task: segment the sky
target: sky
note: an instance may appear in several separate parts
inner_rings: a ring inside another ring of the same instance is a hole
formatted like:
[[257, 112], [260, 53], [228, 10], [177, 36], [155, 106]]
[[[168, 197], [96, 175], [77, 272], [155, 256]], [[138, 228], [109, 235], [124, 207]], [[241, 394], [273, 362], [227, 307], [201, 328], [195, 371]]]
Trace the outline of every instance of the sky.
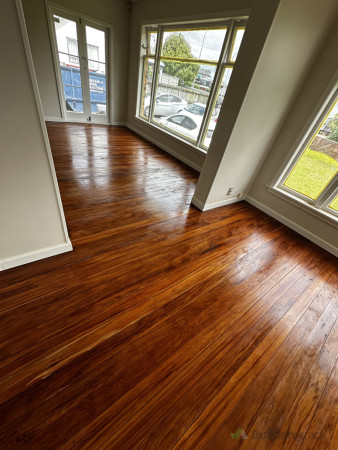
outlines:
[[[226, 29], [212, 30], [205, 30], [194, 30], [171, 32], [164, 32], [163, 42], [172, 34], [176, 34], [181, 33], [189, 44], [194, 58], [218, 62], [226, 32]], [[244, 29], [238, 29], [236, 32], [235, 42], [232, 51], [231, 60], [235, 60], [237, 56], [242, 40], [244, 33]]]
[[[170, 32], [164, 32], [163, 42], [171, 35], [181, 33], [189, 44], [193, 55], [195, 58], [218, 62], [226, 32], [226, 29], [210, 30], [199, 29], [199, 30], [178, 31]], [[239, 29], [237, 32], [234, 47], [232, 51], [232, 60], [235, 60], [245, 31]], [[216, 66], [210, 65], [202, 65], [201, 67], [210, 70], [212, 77], [216, 70]], [[156, 40], [155, 35], [151, 35], [151, 44], [152, 52], [155, 52]]]
[[211, 60], [217, 62], [219, 58], [225, 35], [226, 31], [225, 28], [221, 30], [193, 30], [178, 32], [165, 32], [163, 37], [164, 42], [169, 35], [181, 33], [189, 44], [191, 48], [193, 56], [198, 59], [202, 59]]
[[328, 119], [330, 119], [337, 114], [338, 114], [338, 101], [336, 100], [335, 106], [332, 108], [329, 114]]

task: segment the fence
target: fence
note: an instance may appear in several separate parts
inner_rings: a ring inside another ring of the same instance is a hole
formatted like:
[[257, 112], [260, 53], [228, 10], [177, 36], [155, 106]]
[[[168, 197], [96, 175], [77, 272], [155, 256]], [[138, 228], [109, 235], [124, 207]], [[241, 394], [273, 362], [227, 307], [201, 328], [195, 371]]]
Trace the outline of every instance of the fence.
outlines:
[[[163, 83], [158, 83], [158, 91], [162, 93], [167, 93], [177, 95], [185, 100], [188, 104], [193, 103], [201, 103], [206, 104], [209, 96], [209, 93], [197, 90], [192, 88], [179, 86], [171, 86], [167, 84]], [[148, 93], [151, 89], [151, 84], [148, 84], [147, 91]]]
[[316, 136], [316, 137], [311, 144], [310, 147], [313, 150], [324, 153], [332, 157], [333, 158], [337, 161], [338, 161], [338, 143], [321, 136]]

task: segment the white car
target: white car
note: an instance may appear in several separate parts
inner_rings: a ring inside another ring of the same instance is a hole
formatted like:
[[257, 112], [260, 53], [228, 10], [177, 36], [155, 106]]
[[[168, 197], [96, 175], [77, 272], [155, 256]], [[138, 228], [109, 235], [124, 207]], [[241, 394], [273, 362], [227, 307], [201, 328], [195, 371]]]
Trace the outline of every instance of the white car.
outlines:
[[[168, 116], [179, 112], [184, 110], [187, 106], [187, 102], [178, 96], [172, 94], [166, 93], [157, 93], [156, 98], [154, 112], [154, 116]], [[147, 118], [149, 116], [150, 104], [150, 95], [145, 94], [144, 103], [144, 114]]]
[[[206, 104], [200, 103], [192, 103], [186, 108], [186, 112], [189, 112], [198, 115], [203, 116], [205, 112], [206, 106]], [[218, 109], [214, 108], [213, 112], [212, 113], [212, 118], [216, 123], [217, 121], [218, 113]]]
[[[174, 131], [179, 134], [189, 138], [196, 141], [199, 133], [203, 118], [204, 117], [187, 111], [185, 111], [168, 117], [163, 117], [159, 119], [159, 123], [164, 126]], [[209, 147], [216, 124], [213, 120], [210, 120], [206, 134], [203, 144], [205, 147]]]

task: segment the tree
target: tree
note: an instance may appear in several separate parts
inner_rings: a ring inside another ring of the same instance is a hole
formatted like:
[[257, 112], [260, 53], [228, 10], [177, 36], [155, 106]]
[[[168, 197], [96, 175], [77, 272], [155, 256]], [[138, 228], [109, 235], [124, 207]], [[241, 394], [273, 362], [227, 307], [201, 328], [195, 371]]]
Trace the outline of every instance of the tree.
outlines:
[[336, 142], [338, 142], [338, 114], [336, 114], [330, 121], [328, 127], [329, 125], [330, 130], [330, 134], [329, 134], [328, 138]]
[[[164, 57], [176, 57], [188, 59], [193, 57], [190, 45], [189, 44], [184, 37], [182, 33], [174, 34], [167, 37], [164, 43], [162, 53]], [[185, 63], [169, 61], [165, 61], [165, 67], [163, 71], [165, 73], [179, 78], [181, 83], [186, 84], [184, 85], [192, 86], [195, 79], [199, 71], [199, 65], [195, 64]]]

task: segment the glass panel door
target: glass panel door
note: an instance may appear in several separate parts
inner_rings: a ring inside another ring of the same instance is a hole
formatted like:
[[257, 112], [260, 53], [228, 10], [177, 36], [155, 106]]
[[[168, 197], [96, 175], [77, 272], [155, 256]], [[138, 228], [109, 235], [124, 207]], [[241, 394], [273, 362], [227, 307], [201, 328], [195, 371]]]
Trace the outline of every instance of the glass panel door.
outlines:
[[67, 13], [55, 11], [53, 18], [59, 74], [65, 116], [67, 121], [108, 123], [107, 104], [107, 68], [106, 64], [107, 52], [107, 29]]

